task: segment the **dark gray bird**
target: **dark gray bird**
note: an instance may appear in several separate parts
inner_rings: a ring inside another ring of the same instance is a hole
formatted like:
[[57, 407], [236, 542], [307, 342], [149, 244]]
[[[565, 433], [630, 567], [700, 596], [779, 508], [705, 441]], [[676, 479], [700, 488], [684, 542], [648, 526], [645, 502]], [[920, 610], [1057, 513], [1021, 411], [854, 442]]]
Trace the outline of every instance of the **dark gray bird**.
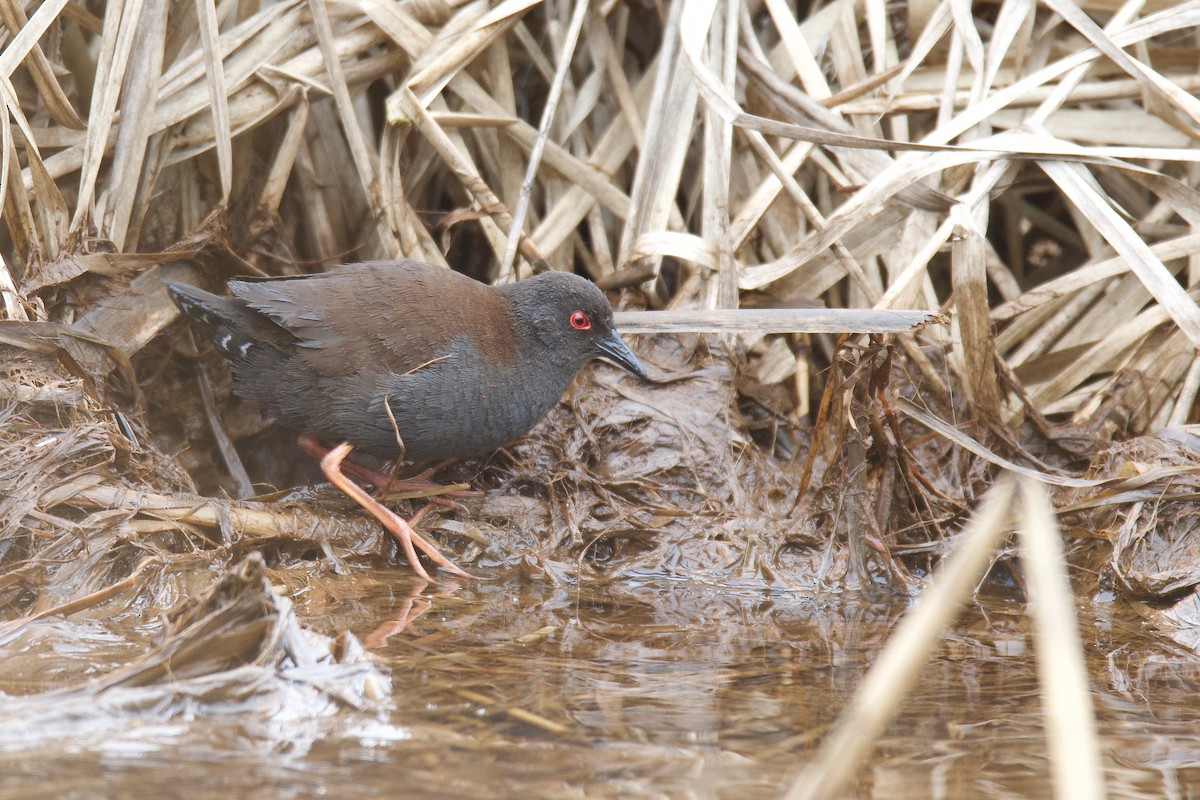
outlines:
[[[222, 297], [188, 285], [166, 282], [175, 303], [214, 343], [233, 367], [235, 393], [256, 403], [283, 425], [338, 446], [321, 463], [328, 477], [346, 490], [339, 463], [353, 446], [378, 456], [425, 462], [461, 458], [491, 452], [523, 435], [554, 406], [578, 371], [592, 359], [605, 358], [645, 379], [646, 371], [614, 329], [611, 306], [593, 283], [573, 274], [551, 271], [514, 284], [489, 286], [447, 269], [408, 260], [347, 265], [321, 274], [254, 281], [230, 281], [231, 297]], [[353, 484], [370, 502], [363, 505], [402, 541], [417, 572], [425, 574], [410, 547], [429, 545], [406, 523]], [[437, 553], [438, 564], [458, 570]]]

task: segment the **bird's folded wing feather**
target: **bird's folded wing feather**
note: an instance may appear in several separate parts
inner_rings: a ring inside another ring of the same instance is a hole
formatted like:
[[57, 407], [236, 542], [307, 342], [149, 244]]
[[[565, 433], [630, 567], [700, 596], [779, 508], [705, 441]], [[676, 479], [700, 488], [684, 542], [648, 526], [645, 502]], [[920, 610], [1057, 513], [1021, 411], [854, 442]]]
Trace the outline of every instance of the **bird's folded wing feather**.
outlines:
[[[368, 262], [342, 266], [321, 274], [260, 281], [231, 281], [229, 286], [234, 295], [296, 337], [300, 354], [315, 370], [328, 375], [346, 375], [365, 369], [405, 373], [446, 354], [455, 340], [465, 334], [471, 322], [469, 313], [458, 313], [484, 286], [447, 269], [404, 260], [395, 262]], [[443, 299], [450, 293], [461, 299], [449, 304]]]

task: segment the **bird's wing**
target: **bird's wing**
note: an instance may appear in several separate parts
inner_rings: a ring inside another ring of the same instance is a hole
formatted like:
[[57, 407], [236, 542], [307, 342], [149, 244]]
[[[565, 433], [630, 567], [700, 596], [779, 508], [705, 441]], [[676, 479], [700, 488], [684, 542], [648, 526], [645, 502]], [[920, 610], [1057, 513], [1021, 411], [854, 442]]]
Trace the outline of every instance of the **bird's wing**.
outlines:
[[[321, 274], [257, 281], [230, 281], [230, 290], [245, 303], [294, 335], [302, 357], [319, 373], [331, 376], [348, 375], [364, 369], [405, 374], [447, 354], [454, 341], [469, 333], [476, 324], [509, 324], [503, 319], [478, 320], [477, 315], [504, 314], [488, 297], [489, 288], [452, 270], [401, 259], [394, 262], [367, 262], [342, 266]], [[483, 313], [469, 310], [483, 307]]]

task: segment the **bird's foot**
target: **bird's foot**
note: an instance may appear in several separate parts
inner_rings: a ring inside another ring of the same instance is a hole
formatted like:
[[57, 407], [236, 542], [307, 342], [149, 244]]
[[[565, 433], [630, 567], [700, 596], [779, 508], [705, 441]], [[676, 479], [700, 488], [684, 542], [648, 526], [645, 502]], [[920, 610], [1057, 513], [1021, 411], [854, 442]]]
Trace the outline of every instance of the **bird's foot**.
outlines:
[[[448, 507], [459, 507], [453, 499], [475, 498], [484, 497], [484, 492], [470, 489], [468, 484], [460, 483], [444, 485], [430, 480], [431, 476], [449, 464], [454, 463], [453, 459], [441, 462], [409, 478], [400, 479], [357, 462], [349, 458], [343, 465], [343, 471], [375, 487], [381, 496], [399, 499], [427, 499], [433, 503]], [[323, 459], [330, 451], [323, 447], [311, 434], [301, 434], [298, 438], [298, 444], [305, 453], [317, 460]]]
[[321, 470], [332, 483], [376, 518], [399, 542], [412, 568], [422, 579], [433, 580], [420, 562], [416, 550], [420, 549], [439, 566], [457, 575], [469, 578], [475, 577], [460, 568], [443, 555], [434, 544], [417, 532], [413, 526], [433, 507], [428, 504], [416, 513], [411, 521], [407, 521], [383, 505], [350, 479], [343, 470], [343, 462], [354, 447], [348, 443], [343, 443], [324, 454], [320, 461]]

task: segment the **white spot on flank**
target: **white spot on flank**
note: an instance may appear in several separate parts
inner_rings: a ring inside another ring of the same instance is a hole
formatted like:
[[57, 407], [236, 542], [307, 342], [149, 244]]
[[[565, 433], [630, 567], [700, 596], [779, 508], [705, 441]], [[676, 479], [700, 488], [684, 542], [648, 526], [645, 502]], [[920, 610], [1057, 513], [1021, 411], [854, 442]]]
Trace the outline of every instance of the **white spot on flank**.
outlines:
[[223, 350], [228, 351], [228, 346], [232, 338], [231, 334], [227, 334], [219, 341], [218, 346]]
[[252, 343], [248, 341], [239, 346], [239, 352], [242, 357], [245, 357]]

